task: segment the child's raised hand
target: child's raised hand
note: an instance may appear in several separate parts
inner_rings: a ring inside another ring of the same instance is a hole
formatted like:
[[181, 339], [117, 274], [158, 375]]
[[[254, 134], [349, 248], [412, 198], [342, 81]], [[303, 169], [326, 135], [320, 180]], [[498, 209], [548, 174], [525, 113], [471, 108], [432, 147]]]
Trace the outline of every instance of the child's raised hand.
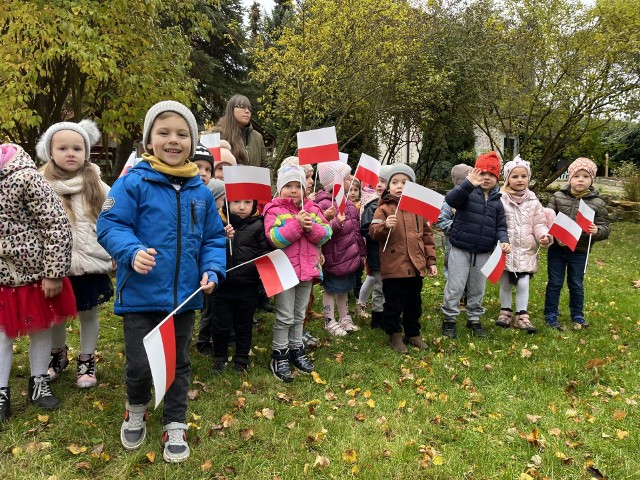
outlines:
[[156, 264], [155, 260], [155, 256], [157, 253], [154, 248], [148, 248], [146, 252], [143, 250], [139, 250], [135, 257], [134, 264], [134, 271], [141, 274], [146, 274], [154, 268]]
[[594, 235], [592, 234], [597, 234], [598, 230], [597, 226], [596, 225], [592, 223], [589, 227], [588, 232], [589, 234]]
[[44, 293], [45, 298], [51, 298], [57, 296], [61, 292], [63, 285], [62, 279], [58, 278], [46, 278], [42, 280], [42, 289]]
[[225, 232], [227, 239], [231, 239], [234, 237], [235, 231], [232, 225], [231, 224], [227, 224], [225, 227]]
[[388, 216], [385, 221], [385, 226], [388, 228], [394, 228], [397, 222], [397, 216], [394, 214]]
[[474, 168], [469, 171], [467, 178], [474, 186], [479, 186], [482, 182], [482, 178], [481, 176], [482, 172], [479, 168]]
[[334, 206], [331, 206], [331, 207], [324, 211], [324, 215], [326, 219], [326, 220], [330, 222], [336, 215], [336, 210]]
[[550, 243], [550, 239], [548, 235], [541, 235], [539, 239], [539, 241], [540, 245], [544, 246], [548, 246]]
[[205, 272], [202, 277], [200, 284], [200, 285], [204, 287], [203, 290], [204, 293], [208, 294], [212, 293], [216, 286], [216, 282], [209, 282], [208, 279], [208, 274]]
[[508, 254], [512, 253], [511, 252], [511, 245], [508, 243], [501, 243], [501, 245], [503, 253]]

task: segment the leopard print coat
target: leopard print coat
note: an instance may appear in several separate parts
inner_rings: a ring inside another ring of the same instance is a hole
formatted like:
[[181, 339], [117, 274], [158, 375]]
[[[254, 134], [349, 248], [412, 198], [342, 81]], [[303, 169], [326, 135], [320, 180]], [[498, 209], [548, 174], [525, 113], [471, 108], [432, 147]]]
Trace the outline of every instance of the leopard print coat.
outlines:
[[0, 170], [0, 285], [16, 287], [36, 282], [45, 278], [61, 278], [67, 275], [71, 266], [72, 242], [71, 226], [61, 201], [47, 180], [37, 171], [35, 163], [21, 147], [12, 145], [17, 150], [15, 154]]

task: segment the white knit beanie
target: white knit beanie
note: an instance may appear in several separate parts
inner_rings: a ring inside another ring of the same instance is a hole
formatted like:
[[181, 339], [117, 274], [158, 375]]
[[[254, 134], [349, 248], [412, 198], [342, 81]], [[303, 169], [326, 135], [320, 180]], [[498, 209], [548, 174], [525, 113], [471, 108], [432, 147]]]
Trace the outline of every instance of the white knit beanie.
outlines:
[[191, 138], [191, 148], [189, 158], [194, 157], [198, 141], [198, 129], [196, 120], [192, 112], [186, 106], [181, 103], [176, 101], [169, 100], [159, 102], [154, 105], [147, 111], [144, 122], [143, 131], [143, 138], [142, 142], [146, 153], [152, 153], [147, 147], [151, 134], [151, 130], [157, 117], [163, 113], [168, 112], [173, 112], [178, 114], [184, 118], [188, 126]]
[[305, 189], [305, 184], [306, 176], [303, 168], [299, 166], [291, 165], [287, 165], [278, 169], [277, 184], [277, 189], [276, 193], [279, 195], [282, 188], [289, 182], [296, 181], [300, 183], [302, 189]]
[[388, 181], [390, 172], [391, 172], [392, 166], [393, 165], [382, 165], [380, 169], [378, 177], [384, 179], [382, 180]]
[[[281, 167], [285, 166], [290, 165], [300, 166], [299, 163], [299, 157], [295, 156], [289, 156], [284, 159], [281, 164]], [[305, 171], [305, 173], [310, 173], [308, 172], [313, 171], [313, 167], [309, 164], [300, 165]]]
[[333, 161], [329, 162], [322, 162], [317, 165], [318, 173], [318, 178], [323, 187], [327, 188], [333, 185], [336, 173], [343, 177], [345, 177], [350, 174], [351, 170], [348, 164], [337, 161]]
[[85, 149], [85, 161], [89, 161], [91, 147], [97, 143], [100, 138], [100, 132], [96, 124], [92, 120], [86, 119], [78, 123], [70, 122], [60, 122], [50, 126], [40, 138], [36, 145], [36, 152], [39, 159], [45, 162], [51, 161], [51, 141], [54, 134], [62, 130], [71, 130], [81, 135], [84, 141]]

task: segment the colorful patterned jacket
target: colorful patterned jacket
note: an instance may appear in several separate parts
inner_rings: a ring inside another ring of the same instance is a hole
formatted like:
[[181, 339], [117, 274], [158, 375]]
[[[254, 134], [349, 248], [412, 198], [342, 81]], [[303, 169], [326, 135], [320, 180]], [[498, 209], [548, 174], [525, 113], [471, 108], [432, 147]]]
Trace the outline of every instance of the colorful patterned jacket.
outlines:
[[318, 207], [311, 200], [305, 199], [304, 210], [311, 214], [313, 223], [311, 232], [305, 233], [295, 217], [301, 211], [292, 199], [276, 197], [265, 206], [263, 213], [264, 217], [265, 231], [268, 240], [274, 247], [283, 249], [290, 261], [300, 281], [308, 281], [321, 276], [320, 255], [320, 247], [331, 238], [332, 230]]

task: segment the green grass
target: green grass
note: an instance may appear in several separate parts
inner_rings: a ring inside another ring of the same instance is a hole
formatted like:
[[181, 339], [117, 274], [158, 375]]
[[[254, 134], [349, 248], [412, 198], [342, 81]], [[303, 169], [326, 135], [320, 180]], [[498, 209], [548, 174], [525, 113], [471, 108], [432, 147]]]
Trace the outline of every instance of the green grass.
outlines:
[[[0, 478], [215, 478], [260, 479], [335, 478], [518, 479], [522, 478], [587, 479], [596, 474], [587, 470], [591, 465], [610, 479], [640, 479], [640, 417], [637, 404], [640, 390], [640, 337], [639, 292], [631, 282], [640, 279], [640, 225], [615, 223], [610, 241], [595, 245], [586, 278], [586, 316], [592, 328], [558, 333], [542, 325], [546, 255], [542, 254], [541, 273], [533, 278], [530, 307], [532, 322], [541, 329], [537, 336], [491, 326], [499, 310], [497, 286], [489, 285], [485, 301], [489, 339], [480, 341], [468, 335], [461, 314], [458, 339], [452, 341], [439, 338], [440, 311], [444, 278], [424, 280], [423, 332], [432, 349], [424, 354], [415, 350], [403, 357], [389, 350], [384, 332], [367, 328], [342, 339], [328, 337], [317, 320], [309, 328], [323, 339], [323, 345], [312, 354], [323, 385], [301, 374], [288, 386], [275, 380], [266, 367], [270, 353], [272, 315], [263, 314], [254, 339], [252, 367], [245, 381], [231, 371], [217, 377], [210, 372], [208, 359], [193, 353], [192, 390], [198, 394], [189, 404], [191, 459], [178, 466], [162, 462], [160, 413], [151, 412], [146, 442], [138, 452], [125, 452], [118, 439], [124, 404], [122, 324], [107, 305], [101, 312], [99, 387], [86, 392], [74, 388], [73, 363], [53, 389], [64, 403], [58, 412], [42, 412], [25, 402], [28, 373], [28, 339], [16, 341], [12, 376], [13, 414], [0, 433]], [[78, 321], [69, 324], [69, 345], [77, 355]], [[568, 298], [564, 290], [561, 320], [567, 323]], [[327, 467], [313, 464], [322, 456], [330, 461]], [[72, 444], [87, 450], [72, 454]], [[154, 463], [147, 457], [155, 453]]]

